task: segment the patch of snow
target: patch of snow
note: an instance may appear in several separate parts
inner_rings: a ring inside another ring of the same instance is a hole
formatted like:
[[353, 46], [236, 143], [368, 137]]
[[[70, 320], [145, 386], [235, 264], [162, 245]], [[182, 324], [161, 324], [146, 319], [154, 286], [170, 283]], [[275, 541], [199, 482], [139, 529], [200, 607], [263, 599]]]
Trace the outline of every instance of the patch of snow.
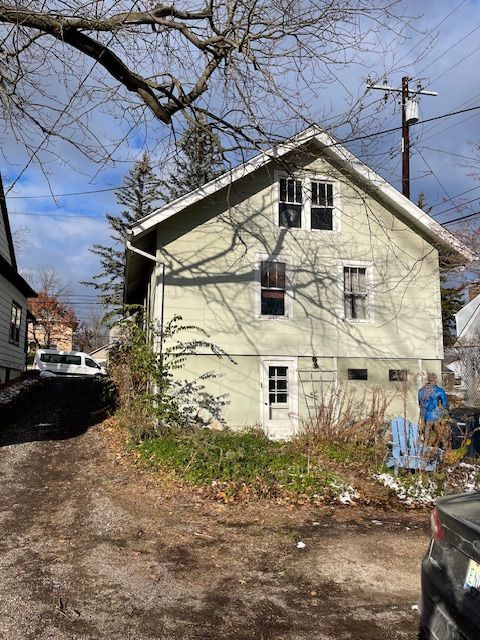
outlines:
[[35, 379], [26, 379], [19, 382], [0, 390], [0, 405], [5, 405], [9, 403], [29, 387], [39, 382]]
[[297, 544], [297, 548], [300, 549], [304, 549], [306, 548], [306, 544], [302, 541], [299, 541]]
[[374, 476], [380, 483], [392, 490], [400, 501], [409, 506], [426, 505], [435, 503], [436, 496], [447, 493], [466, 493], [480, 490], [480, 464], [472, 464], [461, 462], [443, 469], [446, 473], [446, 478], [443, 482], [439, 482], [434, 478], [429, 478], [424, 475], [395, 476], [389, 473], [381, 473]]
[[341, 504], [347, 505], [354, 505], [356, 500], [361, 496], [357, 491], [352, 485], [346, 484], [337, 481], [331, 482], [331, 486], [338, 494], [336, 498]]

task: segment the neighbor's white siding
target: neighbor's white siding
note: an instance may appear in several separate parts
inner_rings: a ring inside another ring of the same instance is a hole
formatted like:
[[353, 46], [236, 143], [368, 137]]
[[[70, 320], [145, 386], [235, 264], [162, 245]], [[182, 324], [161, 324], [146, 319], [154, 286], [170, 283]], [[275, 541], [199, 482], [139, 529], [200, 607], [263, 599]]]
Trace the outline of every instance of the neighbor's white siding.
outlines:
[[[16, 287], [9, 282], [2, 276], [0, 276], [0, 370], [6, 368], [12, 369], [11, 374], [12, 378], [16, 372], [24, 371], [25, 365], [25, 354], [24, 350], [25, 340], [26, 312], [26, 299], [24, 295], [20, 293]], [[19, 344], [17, 345], [10, 342], [10, 326], [12, 303], [14, 301], [22, 307], [22, 314]], [[4, 372], [0, 372], [0, 375], [3, 381]]]

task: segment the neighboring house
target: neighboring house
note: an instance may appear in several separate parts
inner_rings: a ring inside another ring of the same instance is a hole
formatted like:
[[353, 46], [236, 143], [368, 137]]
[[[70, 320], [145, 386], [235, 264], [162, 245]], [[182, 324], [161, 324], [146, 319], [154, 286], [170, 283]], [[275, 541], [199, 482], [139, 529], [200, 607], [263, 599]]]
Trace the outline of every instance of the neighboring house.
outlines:
[[27, 297], [35, 297], [36, 293], [18, 273], [13, 242], [8, 216], [2, 181], [0, 175], [0, 383], [4, 383], [18, 376], [25, 370], [26, 356], [27, 302]]
[[448, 366], [462, 379], [465, 395], [465, 400], [469, 405], [480, 406], [480, 293], [474, 297], [463, 307], [455, 314], [456, 323], [457, 339], [455, 345], [455, 351], [457, 355], [457, 360]]
[[[30, 351], [34, 351], [38, 348], [52, 348], [64, 351], [73, 351], [73, 340], [74, 326], [70, 323], [65, 324], [61, 322], [56, 323], [53, 327], [49, 327], [48, 333], [43, 326], [35, 319], [28, 321], [28, 345]], [[47, 334], [49, 334], [49, 340]]]
[[185, 369], [176, 375], [187, 377], [213, 371], [222, 376], [209, 387], [214, 393], [227, 393], [231, 402], [224, 414], [230, 426], [261, 425], [270, 436], [281, 437], [293, 434], [302, 419], [314, 419], [315, 405], [329, 394], [333, 386], [345, 383], [361, 397], [366, 385], [380, 387], [388, 394], [397, 395], [390, 411], [403, 415], [405, 404], [402, 394], [407, 388], [406, 413], [412, 419], [418, 419], [416, 395], [423, 374], [430, 369], [440, 376], [443, 353], [438, 255], [437, 247], [446, 247], [467, 261], [475, 259], [474, 254], [424, 212], [319, 128], [315, 126], [150, 214], [132, 226], [127, 257], [126, 302], [143, 305], [160, 326], [179, 313], [186, 325], [195, 325], [208, 332], [211, 341], [228, 352], [237, 364], [205, 354], [189, 357]]

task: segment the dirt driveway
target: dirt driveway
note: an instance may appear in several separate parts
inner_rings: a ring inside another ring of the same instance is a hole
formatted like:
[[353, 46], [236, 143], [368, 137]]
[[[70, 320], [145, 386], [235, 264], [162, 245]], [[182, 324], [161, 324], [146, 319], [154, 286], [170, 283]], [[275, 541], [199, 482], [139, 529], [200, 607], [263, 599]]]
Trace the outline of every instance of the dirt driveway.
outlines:
[[[9, 640], [105, 639], [126, 640], [139, 639], [308, 640], [414, 640], [417, 636], [417, 615], [411, 608], [418, 598], [419, 562], [427, 543], [426, 514], [379, 513], [372, 510], [348, 507], [287, 510], [286, 506], [257, 503], [229, 506], [205, 503], [186, 492], [162, 490], [152, 478], [122, 463], [109, 443], [108, 432], [100, 425], [87, 427], [99, 406], [98, 388], [92, 380], [51, 380], [36, 390], [22, 408], [0, 424], [0, 637]], [[305, 549], [296, 548], [299, 541], [305, 542]]]

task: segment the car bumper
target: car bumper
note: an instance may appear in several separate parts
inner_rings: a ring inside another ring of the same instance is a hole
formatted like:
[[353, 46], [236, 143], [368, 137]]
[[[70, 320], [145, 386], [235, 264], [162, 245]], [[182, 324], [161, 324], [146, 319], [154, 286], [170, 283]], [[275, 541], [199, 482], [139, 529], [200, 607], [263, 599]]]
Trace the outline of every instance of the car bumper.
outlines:
[[[469, 614], [462, 605], [458, 606], [458, 593], [456, 594], [450, 582], [445, 576], [445, 572], [429, 560], [429, 554], [422, 560], [421, 595], [419, 606], [422, 632], [424, 640], [479, 640], [480, 636], [478, 627], [473, 625]], [[465, 592], [465, 598], [469, 597]]]

